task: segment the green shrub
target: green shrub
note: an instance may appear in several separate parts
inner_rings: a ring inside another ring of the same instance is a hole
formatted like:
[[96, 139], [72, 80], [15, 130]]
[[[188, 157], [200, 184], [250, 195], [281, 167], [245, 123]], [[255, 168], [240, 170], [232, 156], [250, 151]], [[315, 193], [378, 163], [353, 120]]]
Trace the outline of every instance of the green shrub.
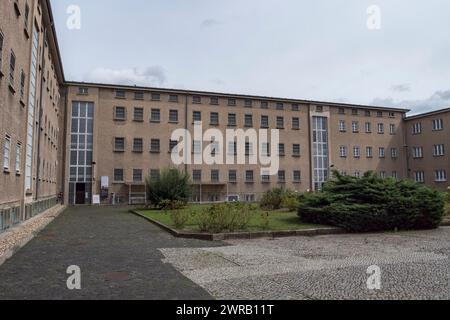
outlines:
[[261, 226], [260, 226], [262, 230], [269, 230], [270, 226], [269, 212], [265, 212], [261, 214]]
[[260, 203], [261, 208], [265, 210], [276, 210], [281, 209], [284, 195], [285, 195], [285, 191], [284, 190], [279, 188], [276, 188], [266, 192], [262, 197]]
[[227, 203], [217, 204], [207, 207], [196, 214], [196, 221], [199, 227], [200, 231], [205, 232], [218, 233], [226, 231], [230, 232], [247, 229], [253, 212], [258, 209], [251, 205], [236, 202], [232, 203]]
[[146, 178], [148, 200], [154, 205], [162, 209], [166, 209], [171, 207], [178, 208], [182, 207], [182, 203], [186, 204], [191, 194], [191, 189], [190, 176], [186, 173], [182, 172], [177, 169], [172, 168], [163, 170], [159, 178], [153, 178], [150, 176]]
[[171, 210], [169, 214], [175, 228], [179, 229], [183, 229], [188, 221], [189, 221], [190, 216], [190, 212], [183, 210]]
[[438, 227], [443, 218], [445, 201], [442, 193], [409, 180], [382, 179], [372, 172], [368, 172], [361, 178], [340, 175], [338, 172], [334, 172], [334, 178], [327, 183], [321, 192], [305, 194], [300, 197], [300, 204], [298, 208], [298, 214], [302, 221], [307, 223], [331, 225], [341, 227], [351, 232], [364, 232], [394, 230], [432, 229]]
[[185, 208], [187, 204], [187, 201], [177, 200], [163, 200], [159, 203], [158, 207], [163, 210], [179, 210]]
[[298, 207], [300, 203], [299, 198], [299, 194], [291, 191], [286, 191], [282, 199], [282, 208], [286, 208], [287, 209], [291, 212], [294, 212]]

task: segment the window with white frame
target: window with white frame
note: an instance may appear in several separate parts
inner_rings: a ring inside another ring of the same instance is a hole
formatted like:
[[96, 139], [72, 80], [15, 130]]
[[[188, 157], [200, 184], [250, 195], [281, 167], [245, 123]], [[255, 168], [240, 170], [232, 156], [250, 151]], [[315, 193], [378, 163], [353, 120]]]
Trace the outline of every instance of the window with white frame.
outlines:
[[357, 121], [353, 121], [352, 124], [352, 132], [354, 133], [358, 133], [359, 131], [359, 122]]
[[359, 171], [355, 171], [354, 173], [354, 177], [359, 178], [361, 177], [361, 172]]
[[385, 148], [381, 147], [380, 149], [379, 147], [379, 157], [381, 158], [385, 158]]
[[371, 147], [366, 147], [366, 157], [368, 158], [372, 158], [373, 156], [373, 148]]
[[413, 158], [419, 159], [417, 158], [423, 158], [423, 147], [413, 147]]
[[356, 146], [353, 149], [353, 153], [355, 158], [360, 158], [361, 154], [361, 152], [360, 147]]
[[436, 170], [435, 173], [435, 181], [438, 182], [446, 182], [447, 180], [447, 174], [445, 170]]
[[420, 123], [417, 123], [413, 124], [412, 129], [413, 136], [414, 135], [421, 134], [422, 132], [422, 123], [418, 122]]
[[4, 142], [3, 155], [3, 166], [4, 170], [8, 171], [10, 167], [10, 162], [11, 144], [11, 138], [8, 134], [7, 136], [6, 134]]
[[386, 172], [385, 171], [381, 171], [379, 174], [379, 176], [381, 179], [385, 179], [386, 177]]
[[433, 148], [433, 156], [437, 157], [444, 156], [445, 154], [445, 148], [444, 144], [440, 144], [438, 145], [434, 145]]
[[380, 123], [378, 125], [378, 133], [380, 134], [384, 134], [384, 124]]
[[392, 178], [395, 178], [393, 179], [398, 180], [398, 175], [397, 171], [392, 171]]
[[366, 122], [365, 125], [365, 132], [367, 133], [371, 133], [372, 131], [372, 126], [371, 122]]
[[416, 182], [420, 183], [424, 183], [425, 181], [425, 175], [424, 171], [417, 171], [415, 172], [414, 173], [414, 178]]
[[391, 148], [391, 158], [395, 159], [398, 158], [398, 152], [397, 148]]
[[346, 124], [345, 120], [340, 120], [339, 123], [339, 131], [342, 132], [346, 132]]
[[390, 133], [391, 135], [395, 135], [396, 133], [396, 128], [395, 124], [390, 124]]
[[347, 157], [347, 147], [343, 146], [341, 146], [340, 149], [340, 157], [345, 158]]
[[439, 131], [443, 130], [443, 120], [441, 119], [436, 119], [432, 121], [432, 125], [433, 131]]
[[16, 146], [15, 170], [18, 175], [21, 171], [21, 167], [22, 149], [22, 145], [21, 143], [17, 143]]

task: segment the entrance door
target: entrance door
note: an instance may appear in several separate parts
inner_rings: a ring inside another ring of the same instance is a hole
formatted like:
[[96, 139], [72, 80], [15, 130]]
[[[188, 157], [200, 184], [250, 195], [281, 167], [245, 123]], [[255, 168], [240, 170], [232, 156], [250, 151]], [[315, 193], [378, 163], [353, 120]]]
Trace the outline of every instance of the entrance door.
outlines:
[[75, 204], [80, 205], [85, 204], [86, 192], [86, 184], [82, 183], [77, 183], [76, 186], [76, 200]]

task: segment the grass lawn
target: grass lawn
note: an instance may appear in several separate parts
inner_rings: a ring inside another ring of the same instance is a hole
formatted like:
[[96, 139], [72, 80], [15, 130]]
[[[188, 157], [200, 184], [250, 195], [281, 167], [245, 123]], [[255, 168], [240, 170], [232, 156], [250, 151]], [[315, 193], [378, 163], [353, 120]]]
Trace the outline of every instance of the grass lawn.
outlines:
[[[296, 212], [277, 211], [269, 213], [269, 231], [282, 231], [299, 230], [312, 228], [325, 227], [323, 226], [302, 223], [298, 217]], [[172, 228], [175, 228], [171, 219], [169, 212], [167, 212], [156, 210], [140, 210], [139, 213], [145, 216], [153, 219]], [[262, 214], [268, 212], [263, 210], [259, 209], [254, 212], [251, 218], [248, 228], [240, 231], [262, 231], [262, 225], [263, 223]], [[185, 227], [182, 231], [198, 232], [200, 231], [195, 221], [195, 217], [191, 216]], [[202, 210], [203, 205], [192, 205], [189, 207], [196, 211]]]

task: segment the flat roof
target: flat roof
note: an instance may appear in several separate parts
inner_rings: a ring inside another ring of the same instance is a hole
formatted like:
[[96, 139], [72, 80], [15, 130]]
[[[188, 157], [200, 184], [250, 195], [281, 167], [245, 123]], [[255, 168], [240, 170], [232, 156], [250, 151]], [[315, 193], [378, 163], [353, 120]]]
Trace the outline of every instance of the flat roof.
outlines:
[[356, 104], [329, 102], [309, 100], [285, 98], [264, 96], [248, 95], [244, 94], [224, 93], [203, 91], [180, 89], [175, 89], [151, 87], [136, 86], [115, 84], [96, 83], [88, 82], [66, 81], [65, 84], [71, 86], [82, 86], [109, 89], [122, 89], [127, 90], [148, 91], [168, 93], [194, 95], [201, 95], [245, 99], [254, 99], [266, 101], [291, 102], [289, 103], [307, 104], [333, 106], [340, 107], [356, 108], [376, 110], [394, 111], [397, 112], [406, 113], [410, 111], [409, 109], [375, 106]]
[[450, 108], [443, 108], [445, 109], [441, 109], [432, 111], [425, 113], [414, 115], [410, 116], [405, 118], [405, 120], [412, 120], [422, 118], [424, 117], [436, 115], [444, 113], [450, 112]]

